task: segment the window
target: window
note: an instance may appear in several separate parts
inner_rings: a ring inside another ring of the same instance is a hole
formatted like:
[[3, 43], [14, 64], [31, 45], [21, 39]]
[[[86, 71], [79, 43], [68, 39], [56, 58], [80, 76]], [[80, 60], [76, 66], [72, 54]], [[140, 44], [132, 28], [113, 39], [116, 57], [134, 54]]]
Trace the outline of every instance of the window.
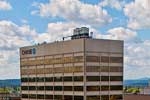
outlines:
[[44, 90], [44, 86], [39, 86], [38, 85], [37, 90]]
[[54, 95], [54, 100], [63, 100], [62, 97], [62, 95]]
[[109, 100], [109, 95], [102, 95], [101, 98], [101, 100]]
[[122, 100], [122, 98], [123, 100], [122, 95], [110, 95], [110, 99], [115, 100]]
[[100, 60], [98, 56], [87, 56], [86, 59], [87, 62], [99, 62]]
[[64, 98], [64, 100], [73, 100], [73, 97], [68, 95], [65, 95]]
[[101, 86], [101, 91], [108, 91], [109, 90], [109, 86]]
[[44, 99], [44, 95], [38, 94], [37, 97], [37, 99]]
[[87, 91], [100, 91], [100, 87], [98, 86], [87, 86]]
[[123, 57], [110, 57], [110, 62], [113, 63], [123, 63]]
[[110, 90], [123, 90], [123, 86], [122, 85], [120, 86], [110, 86]]
[[72, 91], [72, 86], [64, 86], [64, 91]]
[[55, 74], [56, 73], [63, 73], [64, 72], [64, 68], [62, 67], [55, 67], [57, 68], [53, 68]]
[[37, 70], [36, 68], [36, 73], [39, 74], [44, 74], [44, 70], [45, 72], [44, 68], [38, 68]]
[[34, 77], [30, 78], [29, 77], [29, 82], [36, 82], [36, 78]]
[[47, 91], [52, 90], [53, 90], [53, 86], [45, 86], [45, 90], [49, 90]]
[[74, 66], [73, 68], [73, 72], [83, 72], [83, 67], [81, 66]]
[[100, 96], [87, 96], [87, 100], [100, 100]]
[[109, 76], [101, 76], [101, 81], [109, 81]]
[[100, 66], [87, 66], [86, 69], [87, 72], [100, 72]]
[[82, 96], [74, 96], [74, 100], [84, 100], [84, 97]]
[[83, 56], [75, 56], [74, 58], [74, 62], [83, 62]]
[[101, 66], [101, 72], [109, 72], [109, 66]]
[[34, 74], [36, 74], [36, 69], [28, 69], [28, 73], [29, 75]]
[[101, 56], [101, 62], [105, 63], [109, 63], [109, 57], [105, 56]]
[[74, 86], [74, 91], [83, 91], [83, 86]]
[[100, 77], [98, 76], [87, 76], [87, 81], [100, 81]]
[[45, 82], [53, 82], [53, 77], [45, 77]]
[[24, 90], [28, 90], [28, 86], [21, 86], [21, 89]]
[[36, 90], [36, 87], [34, 86], [29, 86], [29, 90]]
[[64, 67], [64, 73], [72, 73], [73, 71], [73, 67]]
[[83, 81], [83, 76], [74, 76], [73, 79], [74, 77], [74, 81]]
[[62, 63], [62, 58], [54, 58], [53, 61], [54, 64], [58, 64]]
[[110, 81], [123, 81], [123, 76], [110, 76]]
[[29, 98], [34, 99], [36, 99], [36, 94], [29, 94]]
[[52, 99], [53, 99], [53, 95], [45, 95], [45, 99], [49, 99], [47, 100]]
[[53, 72], [53, 68], [45, 68], [45, 69], [44, 73], [47, 74], [52, 74]]
[[57, 91], [62, 91], [62, 86], [54, 86], [54, 90]]
[[72, 81], [72, 77], [64, 77], [64, 79], [62, 80], [67, 81]]
[[22, 94], [22, 98], [28, 98], [28, 94]]
[[22, 69], [21, 72], [22, 75], [25, 75], [29, 73], [28, 70], [29, 69]]
[[36, 78], [37, 82], [44, 82], [44, 77], [38, 77]]
[[73, 57], [65, 57], [63, 58], [64, 62], [65, 63], [72, 63], [73, 61]]
[[110, 70], [110, 72], [123, 72], [123, 67], [118, 67], [120, 66], [116, 67], [112, 67], [111, 65]]
[[21, 82], [28, 82], [28, 78], [21, 78]]
[[62, 77], [54, 77], [54, 82], [62, 82]]

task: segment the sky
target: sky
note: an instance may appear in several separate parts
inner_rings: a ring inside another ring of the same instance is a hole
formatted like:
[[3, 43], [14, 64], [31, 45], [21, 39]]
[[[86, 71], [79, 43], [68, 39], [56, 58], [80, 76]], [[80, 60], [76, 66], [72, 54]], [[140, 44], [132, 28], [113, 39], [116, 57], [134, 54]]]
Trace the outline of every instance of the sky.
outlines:
[[33, 45], [40, 43], [46, 42], [61, 41], [63, 36], [67, 36], [72, 34], [72, 30], [77, 27], [85, 26], [90, 28], [90, 31], [94, 33], [94, 38], [103, 39], [124, 40], [124, 79], [135, 79], [149, 77], [150, 79], [150, 17], [150, 0], [0, 0], [0, 79], [16, 79], [20, 78], [19, 57], [19, 48], [24, 46]]

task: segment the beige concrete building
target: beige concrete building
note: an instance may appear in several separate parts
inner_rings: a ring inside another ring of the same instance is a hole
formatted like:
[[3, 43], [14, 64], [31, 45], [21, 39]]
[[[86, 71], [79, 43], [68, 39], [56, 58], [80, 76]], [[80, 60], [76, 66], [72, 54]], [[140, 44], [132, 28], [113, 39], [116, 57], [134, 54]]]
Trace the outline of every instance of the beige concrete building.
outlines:
[[32, 46], [24, 47], [20, 48], [20, 60], [21, 78], [22, 84], [21, 82], [22, 94], [22, 100], [123, 100], [123, 45], [123, 41], [113, 40], [94, 39], [90, 38], [82, 38], [80, 39], [76, 39], [58, 42], [44, 44]]

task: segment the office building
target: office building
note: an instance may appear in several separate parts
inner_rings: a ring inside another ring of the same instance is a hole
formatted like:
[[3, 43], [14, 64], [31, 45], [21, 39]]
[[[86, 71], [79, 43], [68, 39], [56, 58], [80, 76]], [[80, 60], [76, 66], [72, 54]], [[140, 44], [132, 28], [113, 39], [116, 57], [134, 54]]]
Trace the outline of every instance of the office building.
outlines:
[[[94, 39], [90, 36], [88, 32], [89, 30], [84, 28], [86, 35], [81, 27], [78, 35], [76, 30], [72, 37], [71, 35], [71, 40], [57, 42], [51, 43], [46, 43], [38, 45], [24, 47], [20, 48], [20, 60], [21, 78], [22, 100], [80, 100], [123, 100], [123, 41], [115, 40]], [[80, 31], [83, 32], [81, 35]]]

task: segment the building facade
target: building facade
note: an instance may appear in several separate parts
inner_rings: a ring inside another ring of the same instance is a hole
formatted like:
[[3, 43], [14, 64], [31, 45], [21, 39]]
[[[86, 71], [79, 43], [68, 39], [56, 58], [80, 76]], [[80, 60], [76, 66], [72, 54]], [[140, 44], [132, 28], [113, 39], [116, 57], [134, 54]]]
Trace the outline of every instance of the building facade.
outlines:
[[50, 43], [33, 46], [24, 47], [20, 48], [20, 58], [21, 80], [21, 88], [22, 100], [61, 100], [123, 100], [123, 41], [115, 40], [91, 39], [85, 38], [77, 39], [65, 41]]

